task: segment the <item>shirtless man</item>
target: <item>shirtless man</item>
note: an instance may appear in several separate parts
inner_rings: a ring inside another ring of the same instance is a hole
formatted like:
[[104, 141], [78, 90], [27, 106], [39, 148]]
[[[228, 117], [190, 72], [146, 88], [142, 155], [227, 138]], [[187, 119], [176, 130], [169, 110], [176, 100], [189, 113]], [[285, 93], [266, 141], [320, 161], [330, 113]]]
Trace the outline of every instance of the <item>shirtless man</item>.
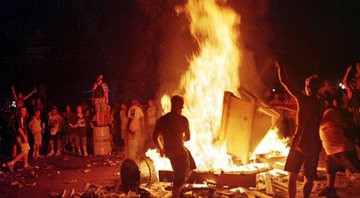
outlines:
[[305, 180], [303, 188], [303, 197], [306, 198], [310, 197], [311, 191], [313, 187], [313, 180], [317, 173], [317, 168], [319, 156], [321, 149], [321, 141], [318, 133], [324, 107], [324, 102], [317, 97], [317, 94], [320, 87], [320, 83], [318, 78], [315, 74], [306, 79], [305, 84], [305, 93], [293, 87], [286, 75], [284, 66], [277, 62], [275, 64], [278, 71], [278, 76], [281, 84], [289, 93], [292, 96], [296, 99], [297, 108], [296, 119], [296, 129], [292, 139], [291, 148], [285, 164], [285, 170], [289, 172], [289, 177], [288, 192], [290, 198], [296, 198], [296, 183], [300, 170], [303, 164]]

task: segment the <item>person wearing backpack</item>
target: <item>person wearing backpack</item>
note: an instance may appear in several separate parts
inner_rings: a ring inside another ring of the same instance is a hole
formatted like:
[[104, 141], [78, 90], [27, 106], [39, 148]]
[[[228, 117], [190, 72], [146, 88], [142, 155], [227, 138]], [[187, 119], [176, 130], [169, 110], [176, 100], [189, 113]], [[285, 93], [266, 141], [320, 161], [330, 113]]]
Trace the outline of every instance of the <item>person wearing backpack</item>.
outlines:
[[103, 75], [100, 74], [97, 78], [97, 82], [95, 82], [92, 89], [93, 99], [93, 104], [95, 105], [96, 115], [96, 121], [97, 126], [102, 126], [106, 125], [105, 122], [105, 115], [107, 107], [108, 102], [109, 104], [108, 93], [108, 88], [107, 84], [103, 81]]

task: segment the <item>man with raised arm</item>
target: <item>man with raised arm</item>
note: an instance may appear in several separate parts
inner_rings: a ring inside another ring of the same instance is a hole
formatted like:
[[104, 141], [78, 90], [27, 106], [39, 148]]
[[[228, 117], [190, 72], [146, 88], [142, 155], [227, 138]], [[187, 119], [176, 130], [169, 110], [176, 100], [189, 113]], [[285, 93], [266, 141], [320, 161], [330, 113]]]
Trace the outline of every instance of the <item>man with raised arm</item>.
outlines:
[[288, 192], [290, 198], [296, 198], [296, 182], [302, 165], [305, 178], [303, 189], [303, 197], [306, 198], [310, 197], [311, 191], [313, 187], [313, 180], [317, 173], [317, 168], [319, 156], [321, 149], [321, 143], [319, 135], [319, 127], [324, 107], [324, 102], [317, 97], [317, 93], [320, 87], [320, 82], [317, 76], [315, 75], [308, 77], [305, 81], [305, 91], [304, 93], [300, 90], [292, 86], [287, 77], [284, 66], [278, 62], [275, 63], [278, 71], [278, 76], [281, 84], [289, 93], [292, 96], [296, 99], [297, 108], [296, 121], [296, 129], [292, 139], [290, 151], [285, 164], [285, 170], [289, 172], [289, 177]]

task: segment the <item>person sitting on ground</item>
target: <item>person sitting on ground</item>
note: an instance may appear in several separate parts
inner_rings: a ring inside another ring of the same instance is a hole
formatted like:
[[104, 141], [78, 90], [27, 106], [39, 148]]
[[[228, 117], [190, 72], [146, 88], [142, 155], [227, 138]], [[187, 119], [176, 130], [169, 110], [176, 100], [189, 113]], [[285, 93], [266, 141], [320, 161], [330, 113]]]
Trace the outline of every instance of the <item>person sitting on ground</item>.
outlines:
[[326, 157], [327, 186], [318, 193], [318, 196], [336, 197], [336, 191], [334, 185], [335, 183], [336, 173], [340, 171], [344, 172], [345, 168], [349, 170], [354, 173], [354, 172], [358, 173], [360, 170], [360, 162], [357, 156], [355, 148], [355, 144], [344, 135], [344, 130], [346, 127], [344, 116], [345, 116], [343, 112], [346, 112], [346, 109], [341, 109], [341, 97], [334, 101], [332, 96], [327, 97], [327, 103], [329, 104], [329, 108], [324, 112], [320, 127], [320, 138], [321, 138], [323, 147], [327, 156]]
[[290, 198], [296, 198], [296, 184], [300, 170], [303, 164], [305, 180], [303, 188], [303, 197], [307, 198], [310, 196], [313, 186], [313, 181], [317, 174], [317, 168], [319, 156], [321, 149], [321, 143], [319, 135], [319, 128], [322, 115], [324, 108], [324, 102], [320, 100], [317, 96], [318, 91], [320, 87], [320, 83], [316, 75], [311, 76], [305, 80], [305, 93], [293, 87], [286, 76], [284, 66], [277, 62], [275, 64], [278, 71], [278, 75], [281, 85], [287, 90], [291, 96], [295, 97], [297, 106], [296, 123], [296, 129], [292, 141], [290, 150], [286, 160], [285, 169], [289, 174], [288, 192]]
[[17, 137], [17, 141], [20, 146], [21, 150], [21, 153], [16, 156], [12, 161], [6, 163], [7, 167], [9, 168], [11, 172], [14, 172], [14, 167], [15, 163], [23, 159], [24, 163], [24, 168], [29, 168], [30, 166], [28, 162], [28, 155], [30, 148], [30, 146], [28, 142], [28, 133], [26, 123], [27, 114], [27, 110], [24, 106], [19, 109], [19, 117], [16, 118]]
[[36, 93], [36, 88], [27, 95], [24, 97], [22, 93], [20, 91], [17, 95], [14, 87], [15, 86], [11, 86], [12, 91], [14, 99], [16, 103], [16, 107], [19, 108], [23, 107], [24, 105], [25, 100], [26, 100], [35, 93]]
[[37, 110], [34, 114], [34, 115], [29, 124], [29, 128], [31, 131], [33, 135], [34, 140], [33, 151], [33, 158], [36, 159], [39, 157], [41, 157], [39, 152], [42, 142], [42, 134], [44, 130], [42, 127], [41, 120], [41, 114], [40, 110]]
[[171, 111], [158, 119], [156, 123], [155, 129], [153, 135], [153, 140], [162, 157], [165, 156], [170, 160], [171, 164], [174, 174], [174, 182], [172, 192], [172, 197], [179, 197], [183, 186], [186, 180], [186, 177], [190, 169], [190, 161], [189, 152], [184, 146], [184, 141], [190, 141], [190, 132], [188, 119], [185, 116], [181, 115], [184, 103], [184, 99], [180, 96], [176, 95], [171, 98]]
[[62, 128], [64, 124], [64, 122], [63, 118], [59, 115], [58, 108], [55, 106], [54, 106], [51, 111], [51, 113], [48, 120], [48, 126], [50, 126], [50, 139], [49, 144], [50, 142], [50, 147], [51, 151], [46, 155], [49, 156], [53, 156], [54, 154], [54, 143], [56, 140], [57, 144], [57, 150], [55, 156], [59, 156], [61, 155], [62, 145], [62, 136], [63, 138]]

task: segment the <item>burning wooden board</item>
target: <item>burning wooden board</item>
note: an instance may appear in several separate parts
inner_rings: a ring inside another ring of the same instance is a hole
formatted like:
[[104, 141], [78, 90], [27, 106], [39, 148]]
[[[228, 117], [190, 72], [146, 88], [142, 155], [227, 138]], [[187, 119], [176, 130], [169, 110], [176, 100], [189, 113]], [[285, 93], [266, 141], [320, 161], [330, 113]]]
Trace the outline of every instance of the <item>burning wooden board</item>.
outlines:
[[241, 88], [241, 98], [235, 96], [230, 92], [225, 92], [224, 95], [222, 116], [221, 125], [219, 136], [220, 141], [226, 142], [227, 152], [240, 158], [242, 163], [247, 164], [251, 154], [263, 138], [279, 117], [279, 114], [265, 105], [249, 92]]
[[[200, 171], [196, 170], [192, 171], [187, 181], [187, 183], [205, 184], [204, 183], [212, 184], [218, 187], [229, 187], [233, 188], [238, 187], [256, 187], [256, 174], [270, 170], [272, 168], [267, 167], [265, 168], [260, 168], [256, 170], [252, 171], [236, 172], [220, 172]], [[158, 173], [159, 175], [159, 181], [164, 182], [173, 182], [173, 172], [171, 171], [160, 170]]]

